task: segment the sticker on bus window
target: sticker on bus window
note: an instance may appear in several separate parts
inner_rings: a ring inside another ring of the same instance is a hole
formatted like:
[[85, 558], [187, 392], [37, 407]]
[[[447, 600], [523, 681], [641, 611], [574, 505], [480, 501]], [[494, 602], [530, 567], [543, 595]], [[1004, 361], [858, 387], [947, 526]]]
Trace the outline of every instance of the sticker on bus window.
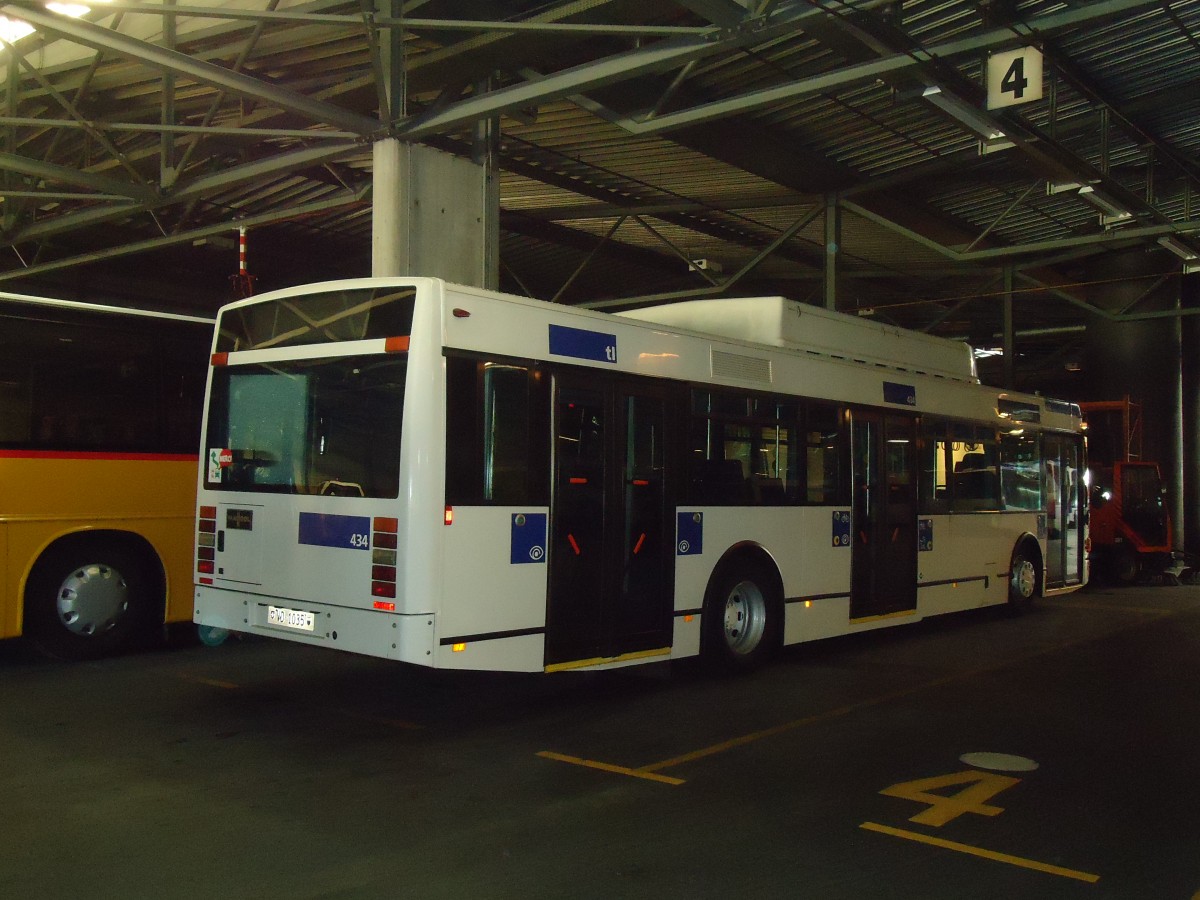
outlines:
[[703, 514], [699, 512], [678, 512], [677, 517], [677, 555], [701, 555], [703, 550]]
[[832, 514], [832, 543], [833, 547], [849, 547], [851, 543], [851, 516], [849, 510], [835, 510]]
[[919, 552], [928, 552], [933, 550], [933, 519], [920, 519], [918, 522], [918, 548]]
[[511, 516], [510, 564], [544, 563], [546, 555], [547, 513], [518, 513]]
[[233, 454], [231, 449], [223, 448], [210, 448], [208, 452], [207, 481], [212, 482], [218, 482], [222, 480], [222, 470], [229, 467], [233, 461]]

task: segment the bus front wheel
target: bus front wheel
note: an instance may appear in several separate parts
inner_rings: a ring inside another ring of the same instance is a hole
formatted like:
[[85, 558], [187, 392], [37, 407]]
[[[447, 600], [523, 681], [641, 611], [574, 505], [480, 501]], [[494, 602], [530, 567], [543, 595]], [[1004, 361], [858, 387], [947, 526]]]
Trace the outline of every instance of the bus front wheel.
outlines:
[[747, 669], [759, 664], [771, 655], [780, 642], [781, 614], [777, 579], [771, 577], [763, 565], [749, 561], [724, 567], [711, 580], [706, 596], [702, 616], [703, 650], [709, 661], [725, 669]]
[[151, 589], [145, 566], [137, 554], [112, 539], [96, 539], [68, 541], [46, 553], [31, 572], [25, 592], [25, 632], [36, 645], [49, 655], [70, 660], [94, 659], [124, 648], [145, 630], [149, 620]]
[[1014, 613], [1026, 612], [1032, 605], [1038, 590], [1039, 578], [1038, 568], [1034, 554], [1024, 545], [1018, 545], [1013, 554], [1010, 571], [1009, 584], [1009, 606]]

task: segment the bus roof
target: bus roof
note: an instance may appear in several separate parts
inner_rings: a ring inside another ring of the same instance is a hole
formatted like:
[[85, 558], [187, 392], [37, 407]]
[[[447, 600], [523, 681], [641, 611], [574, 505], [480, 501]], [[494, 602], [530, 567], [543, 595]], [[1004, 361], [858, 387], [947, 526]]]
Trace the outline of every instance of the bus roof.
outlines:
[[791, 349], [808, 350], [830, 356], [900, 367], [962, 381], [978, 383], [972, 348], [965, 343], [923, 334], [774, 296], [763, 297], [693, 300], [620, 312], [616, 315], [671, 327]]

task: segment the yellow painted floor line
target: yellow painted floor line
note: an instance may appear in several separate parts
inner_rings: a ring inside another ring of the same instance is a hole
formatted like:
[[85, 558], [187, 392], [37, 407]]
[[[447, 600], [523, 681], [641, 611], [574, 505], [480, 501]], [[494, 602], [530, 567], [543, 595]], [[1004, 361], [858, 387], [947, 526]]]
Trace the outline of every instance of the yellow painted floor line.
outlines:
[[639, 767], [638, 771], [651, 773], [724, 752], [766, 738], [772, 737], [800, 727], [843, 716], [852, 712], [905, 696], [927, 688], [949, 683], [966, 675], [953, 676], [864, 700], [740, 736], [668, 759]]
[[1101, 876], [981, 848], [923, 834], [869, 822], [860, 824], [862, 829], [972, 855], [982, 858], [1094, 884], [1100, 880]]
[[1071, 600], [1065, 600], [1052, 601], [1055, 606], [1067, 609], [1076, 609], [1090, 611], [1115, 612], [1129, 612], [1147, 615], [1158, 615], [1173, 612], [1169, 609], [1119, 605], [1109, 605], [1095, 602]]
[[344, 709], [337, 710], [342, 715], [354, 719], [374, 724], [380, 724], [407, 730], [424, 730], [426, 727], [420, 724], [398, 719], [365, 715], [357, 713]]
[[887, 702], [904, 698], [922, 691], [994, 672], [1012, 665], [1096, 641], [1179, 614], [1178, 611], [1154, 610], [1152, 615], [1140, 621], [1110, 629], [1102, 633], [1059, 643], [1051, 647], [999, 662], [992, 665], [950, 675], [829, 710], [742, 735], [667, 759], [634, 768], [621, 766], [544, 751], [536, 754], [541, 757], [604, 771], [675, 785], [684, 784], [685, 780], [657, 774], [663, 770], [718, 754], [767, 738], [776, 736], [801, 727], [840, 717]]
[[542, 751], [535, 754], [539, 757], [595, 769], [611, 773], [620, 774], [671, 785], [680, 785], [686, 782], [682, 779], [656, 774], [642, 770], [619, 766], [592, 760], [569, 756], [549, 751]]
[[647, 773], [655, 773], [678, 765], [721, 753], [766, 738], [776, 736], [801, 727], [836, 718], [894, 700], [899, 700], [922, 691], [991, 673], [1018, 663], [1061, 652], [1070, 648], [1105, 639], [1121, 632], [1141, 627], [1178, 614], [1172, 611], [1161, 611], [1137, 622], [1110, 629], [1102, 633], [1059, 643], [1052, 647], [1002, 661], [991, 665], [957, 673], [905, 688], [743, 735], [668, 759], [641, 766], [636, 771]]
[[230, 690], [237, 690], [241, 686], [232, 682], [201, 677], [182, 674], [176, 676], [181, 680], [193, 683]]

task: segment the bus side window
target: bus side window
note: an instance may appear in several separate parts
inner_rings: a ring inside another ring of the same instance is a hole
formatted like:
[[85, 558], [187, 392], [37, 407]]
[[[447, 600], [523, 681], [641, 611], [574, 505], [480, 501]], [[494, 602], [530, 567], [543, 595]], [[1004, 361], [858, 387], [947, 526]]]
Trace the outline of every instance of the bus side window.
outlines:
[[820, 404], [809, 404], [805, 411], [805, 444], [806, 490], [802, 501], [811, 504], [832, 504], [843, 502], [842, 477], [842, 443], [839, 425], [839, 412], [836, 407]]
[[1009, 509], [1038, 510], [1042, 507], [1040, 475], [1040, 447], [1037, 433], [1017, 434], [1010, 433], [1002, 435], [1000, 448], [1001, 458], [1001, 484], [1004, 507]]
[[519, 504], [527, 502], [527, 475], [530, 445], [530, 417], [529, 370], [520, 367], [489, 364], [483, 366], [484, 405], [483, 444], [484, 500], [500, 504]]
[[[953, 506], [956, 511], [996, 510], [1001, 508], [998, 467], [998, 443], [993, 433], [977, 428], [967, 439], [954, 441], [951, 447], [954, 475], [954, 489]], [[961, 433], [955, 437], [965, 437]], [[954, 426], [961, 430], [962, 426]]]
[[921, 474], [920, 495], [920, 509], [923, 514], [936, 514], [950, 512], [950, 491], [948, 473], [950, 469], [949, 458], [949, 445], [947, 441], [947, 422], [943, 419], [926, 417], [922, 423], [919, 453]]
[[516, 505], [543, 503], [548, 493], [547, 457], [543, 432], [547, 417], [541, 373], [522, 366], [455, 357], [447, 357], [446, 501], [450, 504], [475, 505], [485, 504]]

